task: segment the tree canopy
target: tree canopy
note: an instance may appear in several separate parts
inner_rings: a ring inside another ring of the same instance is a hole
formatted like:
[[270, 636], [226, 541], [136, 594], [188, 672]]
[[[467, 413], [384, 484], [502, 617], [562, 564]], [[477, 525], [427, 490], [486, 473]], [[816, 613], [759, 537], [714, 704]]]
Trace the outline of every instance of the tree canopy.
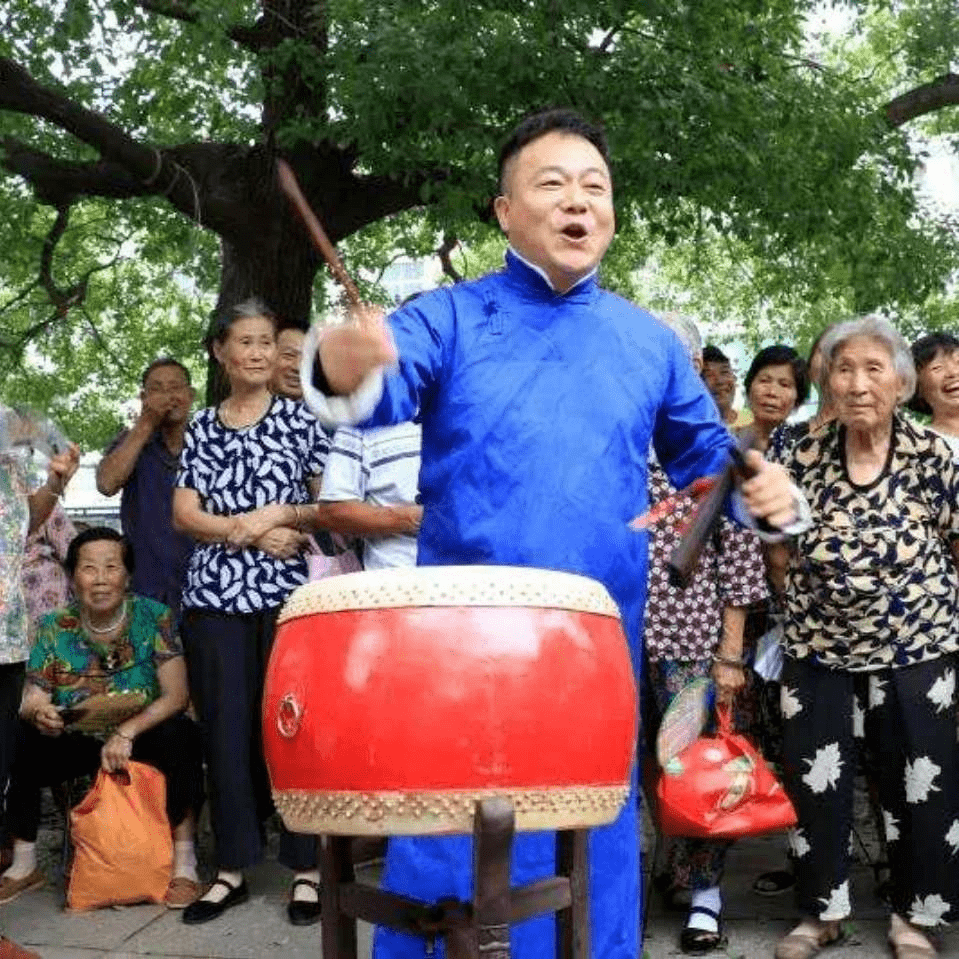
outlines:
[[201, 338], [209, 317], [252, 293], [265, 299], [288, 324], [304, 325], [321, 293], [316, 253], [276, 185], [275, 160], [290, 162], [314, 208], [352, 267], [382, 263], [400, 246], [421, 253], [487, 237], [497, 149], [509, 128], [528, 110], [566, 104], [604, 121], [611, 141], [620, 232], [607, 264], [607, 281], [628, 291], [631, 273], [659, 243], [668, 249], [718, 241], [752, 264], [754, 282], [805, 300], [841, 296], [855, 309], [920, 304], [940, 294], [957, 261], [953, 226], [920, 211], [913, 176], [920, 162], [908, 132], [933, 115], [940, 133], [954, 123], [959, 81], [951, 72], [957, 29], [951, 0], [832, 4], [850, 23], [842, 38], [816, 49], [809, 28], [824, 8], [808, 0], [543, 0], [46, 0], [6, 0], [0, 19], [0, 230], [7, 255], [0, 267], [0, 363], [4, 399], [29, 399], [51, 408], [74, 434], [98, 444], [115, 424], [115, 400], [136, 394], [136, 375], [158, 352], [174, 352], [202, 372]]

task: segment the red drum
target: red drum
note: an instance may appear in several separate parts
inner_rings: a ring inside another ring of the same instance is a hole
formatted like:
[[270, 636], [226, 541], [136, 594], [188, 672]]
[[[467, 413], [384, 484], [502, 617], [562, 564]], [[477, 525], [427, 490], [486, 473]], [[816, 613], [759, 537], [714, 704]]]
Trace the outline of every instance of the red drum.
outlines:
[[422, 567], [354, 573], [306, 584], [293, 593], [282, 611], [267, 674], [263, 705], [264, 742], [275, 802], [287, 827], [295, 832], [358, 835], [470, 833], [477, 800], [500, 795], [513, 802], [518, 830], [587, 828], [613, 821], [626, 799], [637, 730], [636, 694], [631, 661], [615, 603], [601, 584], [578, 575], [517, 567]]

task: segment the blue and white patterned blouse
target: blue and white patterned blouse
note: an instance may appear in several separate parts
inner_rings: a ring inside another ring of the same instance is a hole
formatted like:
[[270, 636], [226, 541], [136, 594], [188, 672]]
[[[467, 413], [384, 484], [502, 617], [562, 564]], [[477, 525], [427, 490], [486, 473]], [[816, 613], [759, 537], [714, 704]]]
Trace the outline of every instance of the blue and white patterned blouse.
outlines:
[[[222, 423], [214, 406], [196, 413], [186, 431], [176, 486], [196, 490], [203, 510], [217, 516], [239, 515], [269, 504], [306, 504], [312, 501], [306, 482], [322, 473], [330, 443], [318, 421], [301, 403], [275, 396], [265, 416], [247, 427], [235, 430]], [[308, 578], [304, 558], [277, 559], [255, 547], [232, 549], [221, 543], [196, 543], [188, 565], [182, 603], [183, 608], [201, 608], [229, 613], [252, 613], [282, 605], [289, 593]]]

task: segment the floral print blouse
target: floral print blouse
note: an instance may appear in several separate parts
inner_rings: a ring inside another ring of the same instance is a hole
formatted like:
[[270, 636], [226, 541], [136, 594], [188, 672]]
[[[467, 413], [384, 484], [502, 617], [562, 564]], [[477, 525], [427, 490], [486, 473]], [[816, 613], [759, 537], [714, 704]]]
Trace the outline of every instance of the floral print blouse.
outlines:
[[92, 695], [135, 694], [141, 697], [144, 708], [161, 694], [156, 668], [164, 661], [182, 655], [182, 647], [174, 629], [172, 614], [169, 608], [149, 598], [133, 595], [126, 599], [127, 629], [117, 642], [104, 644], [92, 637], [81, 625], [78, 607], [70, 606], [50, 613], [41, 619], [27, 669], [27, 681], [51, 694], [53, 704], [58, 707], [77, 707]]
[[[653, 528], [651, 535], [648, 592], [644, 632], [645, 649], [650, 662], [665, 660], [702, 661], [711, 657], [722, 635], [722, 613], [725, 606], [746, 606], [765, 599], [768, 594], [760, 542], [754, 532], [737, 526], [725, 518], [721, 519], [715, 535], [707, 542], [688, 586], [682, 590], [669, 584], [667, 563], [694, 511], [696, 503], [689, 495], [682, 495], [672, 512]], [[651, 461], [649, 468], [649, 496], [652, 505], [676, 493], [661, 466]]]
[[24, 464], [14, 457], [2, 455], [0, 459], [0, 666], [26, 661], [29, 653], [27, 612], [21, 582], [25, 545], [29, 525], [28, 480]]
[[859, 671], [906, 666], [959, 650], [959, 577], [950, 544], [959, 537], [959, 470], [946, 443], [932, 431], [896, 416], [894, 420], [887, 464], [874, 482], [861, 486], [850, 479], [845, 462], [845, 428], [835, 422], [821, 426], [784, 453], [783, 462], [810, 505], [814, 522], [809, 530], [798, 536], [786, 578], [784, 650], [795, 658], [811, 658], [828, 667]]
[[23, 591], [29, 617], [31, 644], [39, 620], [44, 614], [65, 607], [69, 594], [69, 581], [63, 564], [70, 542], [77, 532], [72, 522], [58, 502], [46, 521], [27, 538], [22, 574]]

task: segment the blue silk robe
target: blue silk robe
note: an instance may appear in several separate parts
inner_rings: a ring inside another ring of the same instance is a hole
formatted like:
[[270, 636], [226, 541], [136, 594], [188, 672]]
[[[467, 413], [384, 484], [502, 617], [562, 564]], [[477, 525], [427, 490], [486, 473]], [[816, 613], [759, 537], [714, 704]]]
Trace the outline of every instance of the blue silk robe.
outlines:
[[[423, 433], [420, 491], [424, 509], [418, 556], [419, 565], [514, 564], [581, 573], [601, 581], [619, 604], [638, 676], [647, 575], [647, 538], [626, 528], [630, 519], [647, 508], [646, 464], [650, 442], [677, 488], [723, 466], [731, 440], [678, 338], [645, 312], [599, 287], [593, 275], [562, 296], [554, 292], [538, 272], [509, 252], [504, 271], [420, 297], [392, 315], [390, 322], [400, 358], [398, 371], [387, 376], [382, 397], [366, 426], [401, 422], [421, 413]], [[637, 959], [641, 951], [638, 809], [634, 793], [615, 823], [590, 834], [591, 941], [595, 959]], [[392, 837], [383, 882], [387, 888], [429, 901], [448, 896], [471, 898], [472, 837], [428, 838]], [[548, 832], [516, 835], [512, 880], [519, 885], [554, 873], [554, 835]], [[548, 915], [512, 928], [512, 949], [517, 959], [554, 959], [553, 920]], [[376, 959], [411, 959], [425, 956], [424, 940], [379, 928], [375, 940]], [[429, 664], [424, 664], [424, 684], [429, 685]]]

